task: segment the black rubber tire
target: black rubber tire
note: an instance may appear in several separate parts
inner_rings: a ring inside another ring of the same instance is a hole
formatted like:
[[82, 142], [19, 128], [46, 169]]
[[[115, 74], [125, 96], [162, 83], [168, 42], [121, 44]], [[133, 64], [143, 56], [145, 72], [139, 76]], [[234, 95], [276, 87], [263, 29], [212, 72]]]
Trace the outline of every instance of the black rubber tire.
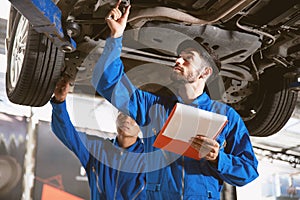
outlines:
[[56, 83], [60, 77], [64, 59], [64, 53], [57, 48], [52, 43], [44, 34], [38, 33], [29, 25], [27, 41], [25, 51], [24, 62], [23, 60], [22, 68], [14, 88], [12, 85], [10, 79], [12, 50], [16, 32], [20, 19], [21, 15], [17, 12], [14, 22], [13, 20], [10, 36], [11, 40], [9, 45], [7, 57], [8, 57], [7, 61], [6, 86], [7, 95], [10, 101], [16, 104], [38, 107], [46, 104], [51, 97], [54, 91]]
[[290, 80], [283, 77], [283, 72], [279, 69], [275, 69], [277, 70], [271, 72], [267, 72], [262, 78], [260, 82], [262, 87], [258, 95], [259, 99], [260, 109], [258, 109], [256, 114], [254, 118], [245, 122], [248, 128], [250, 135], [253, 136], [266, 137], [275, 134], [283, 128], [283, 127], [290, 118], [293, 112], [296, 105], [298, 93], [292, 91], [288, 89], [288, 85], [290, 84]]

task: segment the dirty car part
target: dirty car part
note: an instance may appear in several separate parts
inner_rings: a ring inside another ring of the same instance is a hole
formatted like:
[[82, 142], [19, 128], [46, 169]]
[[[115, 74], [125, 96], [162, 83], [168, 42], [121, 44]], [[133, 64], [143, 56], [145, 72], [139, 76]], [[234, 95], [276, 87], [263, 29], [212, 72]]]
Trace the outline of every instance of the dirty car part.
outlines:
[[[149, 63], [158, 63], [170, 66], [176, 55], [176, 48], [182, 40], [189, 38], [209, 46], [219, 55], [222, 64], [218, 80], [222, 80], [221, 89], [216, 89], [217, 93], [214, 97], [218, 100], [230, 104], [240, 113], [249, 129], [251, 136], [266, 136], [274, 134], [282, 128], [292, 114], [297, 98], [297, 77], [300, 77], [299, 63], [300, 59], [300, 32], [299, 28], [300, 22], [299, 2], [295, 0], [288, 0], [283, 2], [279, 0], [203, 0], [188, 0], [184, 1], [174, 0], [154, 1], [140, 0], [132, 1], [128, 25], [124, 37], [124, 50], [122, 54], [125, 70], [131, 75], [131, 80], [142, 88], [155, 93], [168, 93], [164, 90], [172, 83], [167, 79], [163, 82], [156, 79], [160, 75], [167, 76], [167, 69], [162, 73], [158, 70], [148, 70], [153, 66]], [[71, 30], [73, 38], [77, 45], [76, 51], [65, 54], [65, 72], [77, 78], [75, 92], [85, 92], [93, 94], [93, 90], [89, 89], [92, 70], [94, 65], [101, 54], [105, 39], [109, 35], [109, 30], [105, 22], [105, 16], [115, 4], [116, 0], [61, 0], [56, 2], [62, 13], [61, 21], [64, 31]], [[220, 82], [216, 81], [213, 86], [220, 87]], [[143, 79], [139, 78], [143, 75], [148, 78]]]

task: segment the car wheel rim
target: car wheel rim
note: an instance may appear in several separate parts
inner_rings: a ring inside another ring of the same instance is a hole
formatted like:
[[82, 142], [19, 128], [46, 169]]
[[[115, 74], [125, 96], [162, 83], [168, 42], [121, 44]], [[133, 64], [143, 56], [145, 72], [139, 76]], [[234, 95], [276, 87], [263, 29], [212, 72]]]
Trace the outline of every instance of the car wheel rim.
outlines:
[[28, 20], [24, 17], [22, 16], [19, 21], [15, 36], [13, 45], [12, 50], [11, 62], [10, 73], [10, 82], [12, 87], [15, 87], [18, 81], [19, 75], [20, 75], [24, 60], [26, 48], [28, 34], [29, 24]]

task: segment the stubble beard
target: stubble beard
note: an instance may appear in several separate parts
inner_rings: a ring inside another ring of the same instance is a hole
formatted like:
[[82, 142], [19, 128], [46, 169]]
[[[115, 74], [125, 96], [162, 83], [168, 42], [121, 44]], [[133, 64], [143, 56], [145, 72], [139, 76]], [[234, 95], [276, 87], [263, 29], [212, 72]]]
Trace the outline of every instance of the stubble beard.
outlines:
[[196, 81], [197, 75], [193, 74], [194, 73], [189, 73], [185, 76], [181, 74], [174, 71], [171, 74], [170, 79], [175, 83], [181, 84], [194, 83]]

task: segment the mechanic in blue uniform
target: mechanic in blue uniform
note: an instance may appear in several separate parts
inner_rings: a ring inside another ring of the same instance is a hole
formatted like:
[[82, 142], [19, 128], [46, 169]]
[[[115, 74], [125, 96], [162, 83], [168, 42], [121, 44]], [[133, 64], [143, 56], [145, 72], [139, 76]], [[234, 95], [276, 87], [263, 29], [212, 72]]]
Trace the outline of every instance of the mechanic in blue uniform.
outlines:
[[[107, 22], [112, 34], [107, 38], [103, 53], [96, 64], [93, 74], [92, 83], [96, 90], [100, 94], [113, 104], [116, 108], [129, 115], [137, 122], [141, 129], [145, 146], [146, 162], [146, 185], [147, 199], [159, 200], [197, 199], [197, 200], [220, 199], [220, 195], [224, 182], [237, 186], [243, 186], [258, 177], [257, 167], [258, 163], [253, 150], [248, 131], [241, 118], [234, 109], [225, 104], [212, 100], [204, 90], [207, 81], [218, 64], [204, 48], [185, 48], [176, 61], [171, 76], [176, 89], [176, 94], [166, 97], [160, 96], [141, 90], [134, 86], [124, 72], [124, 67], [120, 58], [121, 54], [123, 36], [130, 10], [130, 5], [123, 15], [118, 8], [120, 2], [108, 13]], [[152, 146], [157, 135], [166, 121], [172, 109], [177, 102], [183, 103], [195, 107], [227, 116], [228, 122], [215, 141], [200, 134], [191, 139], [191, 145], [198, 151], [202, 148], [207, 148], [211, 150], [201, 161], [182, 156], [158, 149]]]
[[144, 164], [141, 157], [144, 150], [144, 146], [138, 135], [140, 131], [139, 127], [133, 119], [125, 115], [120, 112], [117, 117], [116, 124], [118, 133], [115, 139], [110, 140], [95, 136], [88, 135], [85, 133], [77, 131], [70, 120], [66, 107], [65, 99], [69, 89], [69, 81], [67, 77], [63, 77], [57, 84], [51, 103], [53, 108], [52, 115], [52, 129], [55, 134], [65, 146], [69, 148], [78, 158], [85, 169], [87, 174], [91, 193], [91, 199], [97, 200], [104, 199], [110, 200], [135, 199], [143, 200], [146, 198], [145, 187], [145, 174], [140, 172], [144, 171]]

